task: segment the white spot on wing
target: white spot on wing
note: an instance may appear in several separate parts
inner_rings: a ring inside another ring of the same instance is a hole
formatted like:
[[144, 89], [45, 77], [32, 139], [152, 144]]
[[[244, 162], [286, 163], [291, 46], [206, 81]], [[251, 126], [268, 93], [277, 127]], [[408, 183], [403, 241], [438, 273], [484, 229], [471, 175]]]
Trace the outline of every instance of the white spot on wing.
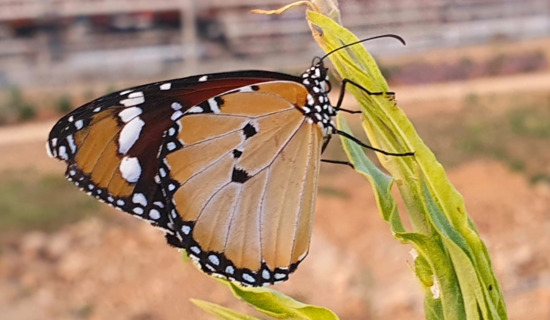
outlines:
[[184, 107], [181, 104], [177, 102], [173, 102], [171, 105], [171, 108], [174, 110], [180, 110]]
[[147, 200], [144, 194], [142, 193], [135, 193], [132, 198], [132, 202], [136, 204], [140, 204], [145, 207], [146, 205], [147, 207]]
[[198, 80], [199, 82], [203, 82], [208, 80], [208, 76], [204, 75], [205, 76], [201, 76]]
[[149, 217], [154, 220], [158, 220], [160, 217], [161, 216], [159, 211], [155, 209], [151, 209], [149, 213]]
[[201, 252], [200, 248], [196, 246], [192, 246], [190, 249], [191, 251], [197, 254], [200, 254]]
[[141, 174], [141, 167], [138, 159], [134, 157], [130, 157], [126, 156], [122, 160], [120, 164], [119, 169], [123, 178], [130, 183], [134, 183], [138, 181]]
[[133, 92], [128, 95], [129, 98], [132, 98], [143, 97], [143, 93], [139, 91], [137, 92]]
[[119, 153], [123, 155], [127, 153], [139, 138], [142, 129], [145, 124], [141, 118], [137, 117], [132, 120], [125, 125], [121, 131], [119, 137]]
[[159, 86], [160, 90], [170, 90], [171, 88], [171, 83], [165, 83]]
[[282, 273], [276, 273], [275, 272], [274, 277], [276, 280], [280, 280], [286, 278], [286, 274]]
[[189, 234], [191, 230], [190, 226], [184, 225], [182, 228], [182, 232], [186, 235], [188, 235]]
[[240, 92], [252, 92], [254, 91], [251, 86], [245, 86], [240, 88], [237, 90]]
[[208, 102], [209, 106], [213, 113], [219, 114], [221, 112], [218, 103], [214, 100], [216, 99], [209, 99]]
[[176, 144], [174, 142], [169, 142], [167, 145], [167, 149], [170, 151], [174, 151], [172, 150], [176, 149]]
[[215, 265], [219, 265], [220, 263], [220, 261], [218, 257], [214, 255], [209, 255], [211, 256], [208, 256], [209, 261], [213, 264]]
[[75, 126], [77, 130], [78, 130], [82, 129], [83, 125], [83, 120], [79, 119], [81, 120], [77, 120], [75, 123]]
[[138, 116], [142, 113], [142, 109], [138, 107], [130, 107], [132, 108], [128, 108], [121, 111], [118, 115], [121, 120], [126, 123], [130, 121], [134, 118]]
[[63, 160], [68, 160], [68, 156], [67, 151], [65, 146], [60, 146], [58, 150], [59, 157]]
[[171, 116], [171, 120], [174, 121], [175, 121], [183, 116], [183, 113], [182, 112], [178, 110], [179, 111], [175, 111]]
[[120, 103], [127, 107], [138, 105], [143, 103], [145, 100], [142, 92], [133, 92], [129, 94], [127, 99], [124, 99], [120, 101]]
[[66, 138], [68, 143], [72, 154], [74, 154], [76, 150], [76, 144], [75, 146], [73, 135], [70, 135]]
[[204, 111], [202, 107], [198, 106], [194, 106], [186, 111], [188, 112], [186, 113], [203, 113]]
[[160, 177], [164, 178], [165, 176], [166, 178], [167, 173], [165, 169], [161, 167], [160, 169], [159, 167], [159, 171]]
[[244, 278], [242, 279], [250, 283], [254, 283], [255, 281], [254, 276], [253, 278], [250, 274], [246, 273], [243, 273], [242, 277]]

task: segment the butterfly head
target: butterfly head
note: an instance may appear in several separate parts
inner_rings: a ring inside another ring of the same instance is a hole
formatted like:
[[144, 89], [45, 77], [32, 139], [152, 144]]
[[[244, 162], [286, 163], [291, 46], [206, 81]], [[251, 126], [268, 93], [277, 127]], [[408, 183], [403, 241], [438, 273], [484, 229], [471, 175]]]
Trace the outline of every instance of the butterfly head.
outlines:
[[305, 71], [302, 75], [303, 78], [309, 80], [304, 83], [307, 88], [308, 82], [312, 83], [309, 85], [317, 85], [321, 91], [321, 92], [326, 93], [330, 92], [331, 88], [328, 73], [329, 69], [325, 67], [324, 62], [320, 58], [316, 57], [312, 62], [311, 67]]

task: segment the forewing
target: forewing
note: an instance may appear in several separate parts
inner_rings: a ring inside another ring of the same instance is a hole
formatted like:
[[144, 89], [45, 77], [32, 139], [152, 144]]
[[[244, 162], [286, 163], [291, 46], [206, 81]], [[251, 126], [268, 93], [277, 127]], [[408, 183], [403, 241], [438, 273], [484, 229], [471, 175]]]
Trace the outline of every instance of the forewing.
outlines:
[[148, 84], [113, 93], [86, 104], [63, 117], [51, 130], [47, 144], [47, 150], [50, 155], [66, 162], [67, 166], [66, 176], [84, 191], [113, 206], [136, 216], [147, 220], [171, 233], [172, 227], [167, 213], [166, 200], [161, 190], [158, 177], [159, 167], [158, 154], [166, 132], [181, 116], [195, 107], [222, 93], [277, 79], [293, 79], [293, 77], [283, 74], [259, 71], [244, 71], [238, 72], [205, 75]]

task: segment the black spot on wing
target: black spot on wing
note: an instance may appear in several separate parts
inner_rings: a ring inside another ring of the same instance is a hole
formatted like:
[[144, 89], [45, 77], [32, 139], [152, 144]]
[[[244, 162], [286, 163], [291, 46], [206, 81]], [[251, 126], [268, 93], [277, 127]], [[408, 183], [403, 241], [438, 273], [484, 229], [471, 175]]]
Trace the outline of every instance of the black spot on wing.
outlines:
[[224, 103], [225, 102], [223, 98], [220, 96], [216, 96], [214, 99], [215, 103], [216, 102], [218, 106], [218, 107], [222, 108], [221, 107]]
[[223, 97], [217, 96], [215, 98], [209, 99], [198, 104], [202, 109], [202, 113], [219, 113], [221, 107], [224, 103]]
[[252, 124], [248, 123], [243, 129], [243, 132], [246, 138], [247, 139], [257, 134], [257, 130], [256, 129]]
[[233, 168], [232, 177], [232, 182], [240, 183], [244, 183], [250, 179], [251, 177], [245, 170], [238, 168]]
[[242, 151], [238, 150], [239, 149], [234, 149], [233, 151], [233, 155], [235, 159], [239, 158], [242, 154]]

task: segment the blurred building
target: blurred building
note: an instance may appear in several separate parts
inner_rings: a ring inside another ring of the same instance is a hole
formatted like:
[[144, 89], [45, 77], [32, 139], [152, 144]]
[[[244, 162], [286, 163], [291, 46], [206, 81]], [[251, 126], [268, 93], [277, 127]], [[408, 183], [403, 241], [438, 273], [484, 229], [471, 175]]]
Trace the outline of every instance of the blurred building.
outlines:
[[[320, 52], [310, 35], [301, 10], [292, 10], [281, 16], [264, 16], [249, 13], [252, 8], [276, 8], [291, 2], [287, 0], [256, 1], [252, 0], [215, 0], [201, 1], [179, 0], [0, 0], [0, 87], [52, 84], [62, 84], [78, 80], [123, 79], [133, 77], [152, 77], [165, 78], [240, 68], [259, 68], [279, 70], [301, 68]], [[434, 47], [445, 47], [487, 42], [496, 39], [520, 39], [546, 36], [550, 34], [550, 2], [546, 0], [419, 0], [395, 1], [369, 0], [340, 0], [341, 10], [345, 24], [359, 35], [364, 37], [389, 32], [399, 34], [408, 40], [406, 51], [390, 41], [378, 41], [372, 52], [382, 54], [416, 51]]]

